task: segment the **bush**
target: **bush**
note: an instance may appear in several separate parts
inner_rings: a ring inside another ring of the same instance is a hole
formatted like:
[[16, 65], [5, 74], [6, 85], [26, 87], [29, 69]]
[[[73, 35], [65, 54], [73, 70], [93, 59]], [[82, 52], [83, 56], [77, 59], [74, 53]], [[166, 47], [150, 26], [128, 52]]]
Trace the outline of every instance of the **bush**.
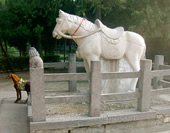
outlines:
[[[9, 59], [14, 69], [14, 70], [18, 71], [19, 70], [28, 70], [29, 66], [29, 57], [28, 56], [26, 57], [9, 57]], [[1, 59], [0, 57], [0, 62], [2, 62], [0, 65], [0, 70], [2, 71], [6, 71], [10, 70], [9, 65], [6, 59], [7, 58], [2, 57]]]
[[60, 61], [60, 56], [58, 55], [45, 55], [47, 56], [43, 56], [43, 61], [46, 62], [60, 62], [61, 60]]
[[11, 58], [11, 60], [9, 61], [11, 61], [14, 68], [15, 69], [16, 68], [18, 70], [24, 70], [24, 69], [28, 70], [29, 68], [29, 57], [28, 56], [26, 57], [15, 57]]
[[[82, 62], [84, 60], [77, 57], [76, 58], [77, 63], [78, 62]], [[69, 60], [67, 59], [69, 58], [67, 54], [65, 57], [65, 60]], [[63, 60], [64, 60], [64, 56], [60, 56], [60, 59]]]
[[[64, 60], [64, 56], [62, 54], [60, 57], [61, 60]], [[65, 55], [65, 60], [68, 60], [68, 55]]]
[[[15, 71], [29, 70], [29, 56], [14, 57], [12, 56], [10, 57], [9, 58], [9, 59]], [[5, 71], [5, 72], [10, 70], [9, 64], [8, 63], [6, 59], [7, 58], [1, 57], [0, 60], [1, 64], [0, 62], [0, 71]], [[43, 61], [46, 62], [60, 62], [60, 56], [58, 55], [49, 55], [51, 56], [47, 55], [49, 56], [43, 56]]]

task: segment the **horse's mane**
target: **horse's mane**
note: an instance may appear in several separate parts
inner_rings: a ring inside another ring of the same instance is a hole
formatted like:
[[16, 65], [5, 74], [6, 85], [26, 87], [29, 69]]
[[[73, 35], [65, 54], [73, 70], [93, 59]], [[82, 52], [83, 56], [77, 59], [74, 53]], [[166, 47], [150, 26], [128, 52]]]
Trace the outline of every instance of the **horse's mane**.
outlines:
[[13, 74], [12, 73], [12, 77], [17, 81], [21, 80], [20, 79], [17, 75]]
[[[75, 15], [71, 15], [66, 13], [62, 14], [60, 14], [60, 18], [64, 19], [68, 19], [67, 20], [78, 25], [81, 23], [83, 18], [80, 17]], [[86, 19], [85, 22], [84, 20], [81, 26], [83, 28], [88, 31], [92, 31], [96, 29], [96, 25]]]

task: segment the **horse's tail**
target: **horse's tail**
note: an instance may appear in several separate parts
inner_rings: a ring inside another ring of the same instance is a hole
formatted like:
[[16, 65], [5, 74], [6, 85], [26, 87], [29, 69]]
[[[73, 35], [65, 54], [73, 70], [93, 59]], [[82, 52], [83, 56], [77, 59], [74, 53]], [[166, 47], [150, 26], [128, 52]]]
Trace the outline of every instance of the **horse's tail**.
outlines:
[[25, 86], [25, 90], [27, 91], [28, 94], [30, 91], [30, 82], [26, 82]]
[[145, 46], [142, 54], [141, 59], [146, 59], [146, 54], [145, 56], [146, 50], [146, 46]]

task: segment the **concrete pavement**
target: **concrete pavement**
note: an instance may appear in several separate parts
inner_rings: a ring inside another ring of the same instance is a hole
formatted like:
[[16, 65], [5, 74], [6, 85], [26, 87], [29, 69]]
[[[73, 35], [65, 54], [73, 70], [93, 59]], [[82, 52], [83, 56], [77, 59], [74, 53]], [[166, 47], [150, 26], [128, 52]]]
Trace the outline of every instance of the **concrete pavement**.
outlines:
[[[0, 133], [29, 133], [28, 123], [27, 114], [27, 108], [26, 104], [23, 104], [24, 100], [19, 103], [14, 103], [14, 102], [16, 98], [15, 94], [16, 95], [15, 91], [5, 91], [7, 92], [0, 91]], [[23, 93], [23, 99], [26, 99], [26, 95], [27, 94]]]

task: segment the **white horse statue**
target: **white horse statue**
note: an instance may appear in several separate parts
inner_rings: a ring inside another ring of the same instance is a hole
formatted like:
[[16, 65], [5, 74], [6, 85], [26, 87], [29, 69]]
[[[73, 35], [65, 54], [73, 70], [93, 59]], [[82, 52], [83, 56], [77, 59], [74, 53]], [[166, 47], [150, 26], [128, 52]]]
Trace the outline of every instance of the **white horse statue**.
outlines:
[[[63, 37], [66, 38], [73, 39], [76, 43], [78, 46], [76, 53], [78, 57], [83, 59], [84, 60], [85, 68], [87, 72], [90, 72], [91, 61], [97, 61], [102, 59], [105, 60], [120, 60], [122, 57], [126, 60], [133, 70], [134, 71], [139, 71], [140, 69], [140, 60], [145, 57], [146, 46], [143, 37], [136, 33], [128, 31], [124, 31], [124, 27], [120, 27], [113, 29], [111, 29], [101, 23], [101, 21], [97, 19], [94, 24], [84, 18], [79, 17], [75, 15], [71, 15], [60, 10], [59, 13], [59, 18], [55, 19], [57, 23], [53, 31], [53, 37], [57, 39], [59, 39]], [[135, 87], [131, 90], [135, 91], [137, 80], [136, 78], [135, 80]], [[67, 33], [71, 35], [67, 35], [64, 33]]]

